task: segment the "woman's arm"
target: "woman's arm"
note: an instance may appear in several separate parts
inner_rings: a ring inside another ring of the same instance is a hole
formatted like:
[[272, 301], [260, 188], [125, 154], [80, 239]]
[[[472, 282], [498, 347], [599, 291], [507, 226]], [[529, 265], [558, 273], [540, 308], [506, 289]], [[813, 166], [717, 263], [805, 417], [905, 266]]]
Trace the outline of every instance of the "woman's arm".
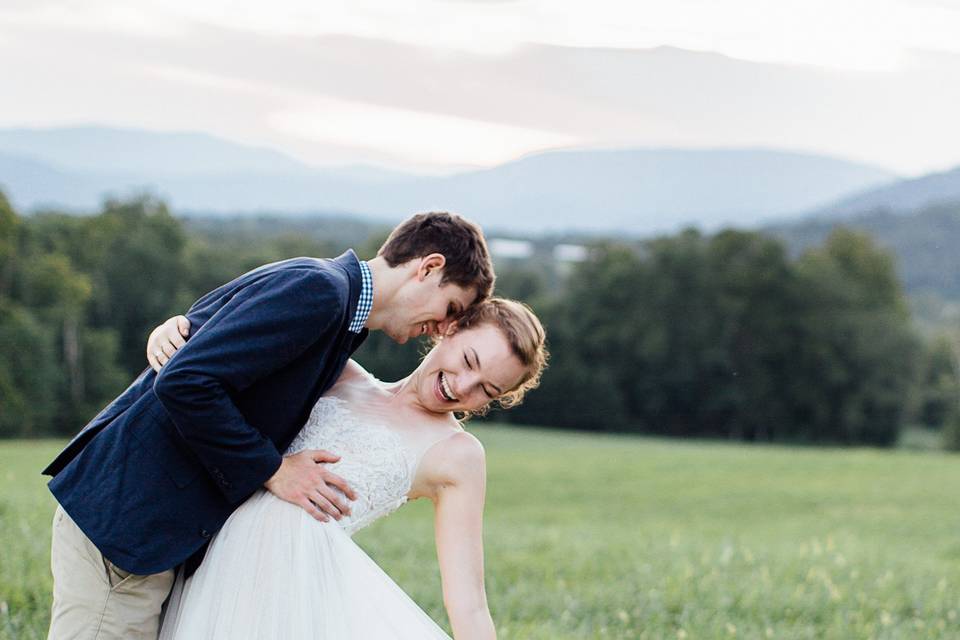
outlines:
[[442, 579], [443, 599], [456, 640], [492, 640], [497, 637], [488, 608], [484, 585], [482, 522], [485, 491], [485, 459], [483, 447], [474, 436], [464, 432], [452, 436], [428, 455], [430, 468], [436, 469], [428, 475], [435, 505], [435, 528], [436, 544]]

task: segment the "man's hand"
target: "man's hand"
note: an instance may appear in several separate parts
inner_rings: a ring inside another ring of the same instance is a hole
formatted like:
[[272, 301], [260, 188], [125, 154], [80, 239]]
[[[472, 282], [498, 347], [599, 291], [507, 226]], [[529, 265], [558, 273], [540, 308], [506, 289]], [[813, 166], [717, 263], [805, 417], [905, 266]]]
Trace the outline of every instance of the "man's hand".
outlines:
[[327, 470], [322, 463], [330, 463], [339, 461], [339, 456], [324, 450], [306, 450], [283, 458], [280, 468], [264, 485], [266, 489], [281, 499], [301, 507], [317, 520], [325, 522], [332, 516], [336, 521], [351, 512], [344, 495], [351, 501], [356, 499], [356, 495], [343, 478]]
[[185, 339], [189, 337], [191, 324], [187, 318], [181, 315], [172, 317], [154, 329], [148, 339], [146, 352], [149, 365], [157, 372], [164, 366], [176, 351], [185, 344]]

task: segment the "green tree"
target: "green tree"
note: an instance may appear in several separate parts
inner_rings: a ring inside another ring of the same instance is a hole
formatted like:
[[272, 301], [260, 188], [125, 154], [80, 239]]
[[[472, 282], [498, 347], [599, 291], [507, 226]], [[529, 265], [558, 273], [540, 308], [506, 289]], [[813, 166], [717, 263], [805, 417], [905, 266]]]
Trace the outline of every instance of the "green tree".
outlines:
[[951, 451], [960, 451], [960, 411], [955, 411], [948, 419], [943, 429], [942, 442], [944, 449]]
[[26, 267], [24, 275], [26, 296], [25, 301], [34, 312], [39, 321], [51, 329], [57, 337], [59, 355], [58, 363], [62, 368], [64, 388], [55, 388], [62, 408], [58, 422], [67, 423], [74, 418], [78, 408], [84, 403], [85, 395], [84, 369], [82, 365], [81, 333], [82, 313], [91, 293], [91, 286], [88, 278], [74, 270], [68, 258], [62, 255], [53, 254], [34, 257]]
[[706, 248], [706, 270], [710, 279], [710, 316], [714, 332], [701, 347], [712, 356], [705, 371], [706, 383], [710, 390], [705, 395], [704, 418], [716, 426], [708, 431], [730, 438], [753, 440], [782, 440], [791, 438], [791, 409], [782, 391], [788, 383], [792, 355], [796, 347], [797, 331], [794, 322], [795, 311], [801, 303], [795, 275], [781, 244], [759, 234], [725, 230], [711, 238]]
[[960, 378], [953, 343], [947, 336], [941, 335], [930, 342], [923, 351], [917, 383], [914, 418], [920, 424], [929, 428], [942, 428], [953, 416], [960, 401]]
[[142, 348], [150, 330], [167, 317], [181, 312], [186, 237], [181, 224], [172, 217], [164, 204], [153, 198], [145, 196], [127, 201], [107, 201], [102, 213], [90, 221], [89, 238], [103, 248], [100, 259], [92, 269], [93, 294], [88, 322], [95, 328], [112, 327], [118, 332], [120, 364], [131, 376], [146, 366]]
[[764, 440], [892, 444], [900, 427], [917, 344], [910, 331], [909, 318], [890, 258], [862, 236], [841, 232], [794, 264], [779, 242], [755, 233], [726, 231], [707, 238], [694, 230], [635, 246], [609, 245], [596, 247], [591, 259], [576, 268], [561, 299], [545, 313], [553, 354], [552, 366], [539, 391], [514, 413], [523, 420], [589, 429], [634, 430], [678, 436], [704, 436]]
[[0, 437], [30, 437], [49, 433], [49, 426], [56, 411], [56, 392], [61, 386], [61, 376], [55, 366], [54, 347], [54, 336], [26, 309], [9, 301], [0, 299]]
[[578, 266], [571, 276], [567, 293], [555, 304], [535, 307], [545, 325], [552, 355], [550, 368], [539, 389], [520, 406], [505, 414], [510, 420], [601, 431], [628, 429], [631, 418], [627, 406], [630, 381], [616, 376], [630, 360], [629, 349], [633, 327], [623, 318], [637, 319], [633, 316], [636, 305], [632, 287], [636, 272], [641, 266], [640, 259], [630, 248], [610, 245], [596, 248], [592, 259]]
[[0, 299], [11, 294], [14, 267], [19, 235], [20, 222], [19, 218], [10, 205], [4, 194], [0, 190]]
[[799, 315], [802, 337], [797, 354], [795, 371], [810, 383], [793, 385], [792, 389], [805, 438], [810, 440], [891, 445], [896, 440], [903, 418], [914, 368], [918, 344], [911, 332], [906, 302], [897, 279], [892, 257], [875, 246], [868, 236], [840, 228], [829, 237], [824, 247], [807, 252], [797, 264], [806, 303]]

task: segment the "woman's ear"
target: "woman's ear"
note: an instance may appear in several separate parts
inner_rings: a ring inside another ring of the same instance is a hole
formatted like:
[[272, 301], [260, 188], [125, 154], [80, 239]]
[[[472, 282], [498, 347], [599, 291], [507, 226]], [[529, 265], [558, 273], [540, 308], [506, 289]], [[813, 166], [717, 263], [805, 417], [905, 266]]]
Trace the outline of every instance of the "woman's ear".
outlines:
[[444, 333], [445, 336], [451, 336], [455, 334], [459, 330], [459, 326], [457, 320], [452, 320], [448, 323]]

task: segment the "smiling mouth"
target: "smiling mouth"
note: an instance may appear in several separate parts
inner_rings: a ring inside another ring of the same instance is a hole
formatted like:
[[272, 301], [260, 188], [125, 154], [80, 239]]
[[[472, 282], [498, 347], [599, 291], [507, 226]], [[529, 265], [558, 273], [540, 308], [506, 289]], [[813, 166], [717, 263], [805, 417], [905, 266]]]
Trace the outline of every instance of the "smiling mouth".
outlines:
[[438, 386], [442, 397], [449, 402], [456, 402], [457, 400], [449, 386], [449, 384], [442, 371], [438, 375]]

